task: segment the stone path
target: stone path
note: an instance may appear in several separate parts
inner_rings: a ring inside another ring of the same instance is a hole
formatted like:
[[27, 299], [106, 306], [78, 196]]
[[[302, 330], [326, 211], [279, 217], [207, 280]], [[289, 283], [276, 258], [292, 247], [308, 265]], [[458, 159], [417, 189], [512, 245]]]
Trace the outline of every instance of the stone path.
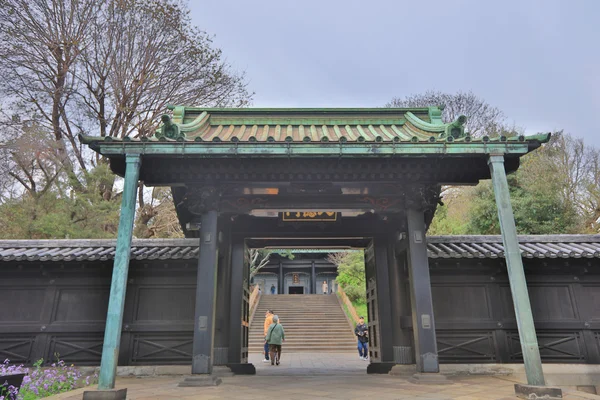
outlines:
[[354, 353], [285, 353], [285, 346], [284, 344], [280, 366], [273, 366], [262, 362], [263, 357], [262, 354], [255, 353], [249, 355], [249, 362], [253, 363], [257, 371], [257, 375], [292, 375], [296, 376], [301, 375], [331, 375], [366, 374], [366, 370], [368, 362], [359, 359], [358, 352]]
[[[271, 398], [296, 400], [303, 399], [418, 399], [422, 400], [431, 399], [482, 400], [487, 399], [502, 400], [515, 399], [513, 385], [517, 380], [509, 377], [474, 376], [458, 377], [450, 377], [452, 384], [437, 386], [420, 385], [409, 383], [406, 377], [383, 375], [366, 375], [367, 362], [358, 359], [358, 355], [333, 353], [319, 355], [308, 353], [283, 354], [281, 366], [272, 366], [261, 362], [262, 358], [260, 354], [252, 354], [250, 360], [257, 368], [257, 376], [243, 376], [223, 377], [221, 386], [205, 388], [180, 388], [176, 385], [182, 380], [183, 376], [162, 376], [142, 378], [128, 377], [118, 377], [117, 388], [128, 388], [128, 399], [135, 400], [180, 399], [188, 400], [197, 399], [229, 399], [262, 400]], [[600, 399], [598, 396], [567, 389], [564, 393], [564, 400], [583, 400]], [[84, 389], [78, 390], [47, 398], [53, 400], [81, 400]]]

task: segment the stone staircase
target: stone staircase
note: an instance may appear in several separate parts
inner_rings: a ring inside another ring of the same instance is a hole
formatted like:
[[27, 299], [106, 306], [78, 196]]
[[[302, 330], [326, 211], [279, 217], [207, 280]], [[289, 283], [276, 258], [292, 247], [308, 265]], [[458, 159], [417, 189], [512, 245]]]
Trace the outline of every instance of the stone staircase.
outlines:
[[347, 352], [356, 351], [356, 339], [343, 310], [339, 304], [336, 295], [262, 295], [256, 309], [249, 333], [249, 353], [262, 353], [264, 344], [264, 334], [263, 330], [264, 316], [267, 309], [271, 309], [278, 315], [285, 330], [286, 340], [283, 346], [283, 352]]

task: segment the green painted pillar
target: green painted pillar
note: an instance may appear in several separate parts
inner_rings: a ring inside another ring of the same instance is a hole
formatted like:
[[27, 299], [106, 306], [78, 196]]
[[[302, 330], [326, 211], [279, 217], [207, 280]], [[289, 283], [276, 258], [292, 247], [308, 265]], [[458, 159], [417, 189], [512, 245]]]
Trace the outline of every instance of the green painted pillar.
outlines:
[[488, 164], [490, 168], [501, 231], [508, 274], [519, 334], [528, 384], [541, 386], [545, 385], [540, 354], [536, 334], [519, 245], [514, 217], [510, 200], [509, 189], [504, 166], [504, 155], [489, 155]]
[[105, 390], [114, 388], [119, 351], [128, 273], [136, 201], [141, 160], [140, 155], [126, 155], [126, 167], [120, 217], [114, 262], [104, 340], [98, 389]]

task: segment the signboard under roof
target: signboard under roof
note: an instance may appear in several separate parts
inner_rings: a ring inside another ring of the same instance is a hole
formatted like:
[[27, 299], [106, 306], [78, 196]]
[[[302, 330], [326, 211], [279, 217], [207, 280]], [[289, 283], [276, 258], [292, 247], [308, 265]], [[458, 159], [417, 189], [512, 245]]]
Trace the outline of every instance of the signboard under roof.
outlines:
[[280, 219], [284, 222], [305, 222], [309, 221], [314, 222], [336, 222], [338, 219], [338, 212], [328, 211], [288, 211], [279, 213]]

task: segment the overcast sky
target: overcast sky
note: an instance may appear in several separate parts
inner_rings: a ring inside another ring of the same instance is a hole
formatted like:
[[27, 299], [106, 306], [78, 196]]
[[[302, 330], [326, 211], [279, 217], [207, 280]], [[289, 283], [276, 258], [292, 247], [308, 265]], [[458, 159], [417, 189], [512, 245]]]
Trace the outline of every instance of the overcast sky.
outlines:
[[562, 129], [585, 139], [587, 143], [600, 147], [600, 137], [596, 131], [600, 117], [600, 0], [489, 1], [463, 0], [408, 1], [404, 0], [301, 0], [190, 0], [193, 23], [215, 37], [214, 41], [235, 69], [246, 71], [250, 90], [256, 92], [253, 107], [381, 107], [393, 98], [423, 92], [430, 89], [451, 92], [471, 90], [489, 103], [502, 109], [510, 120], [530, 133]]

